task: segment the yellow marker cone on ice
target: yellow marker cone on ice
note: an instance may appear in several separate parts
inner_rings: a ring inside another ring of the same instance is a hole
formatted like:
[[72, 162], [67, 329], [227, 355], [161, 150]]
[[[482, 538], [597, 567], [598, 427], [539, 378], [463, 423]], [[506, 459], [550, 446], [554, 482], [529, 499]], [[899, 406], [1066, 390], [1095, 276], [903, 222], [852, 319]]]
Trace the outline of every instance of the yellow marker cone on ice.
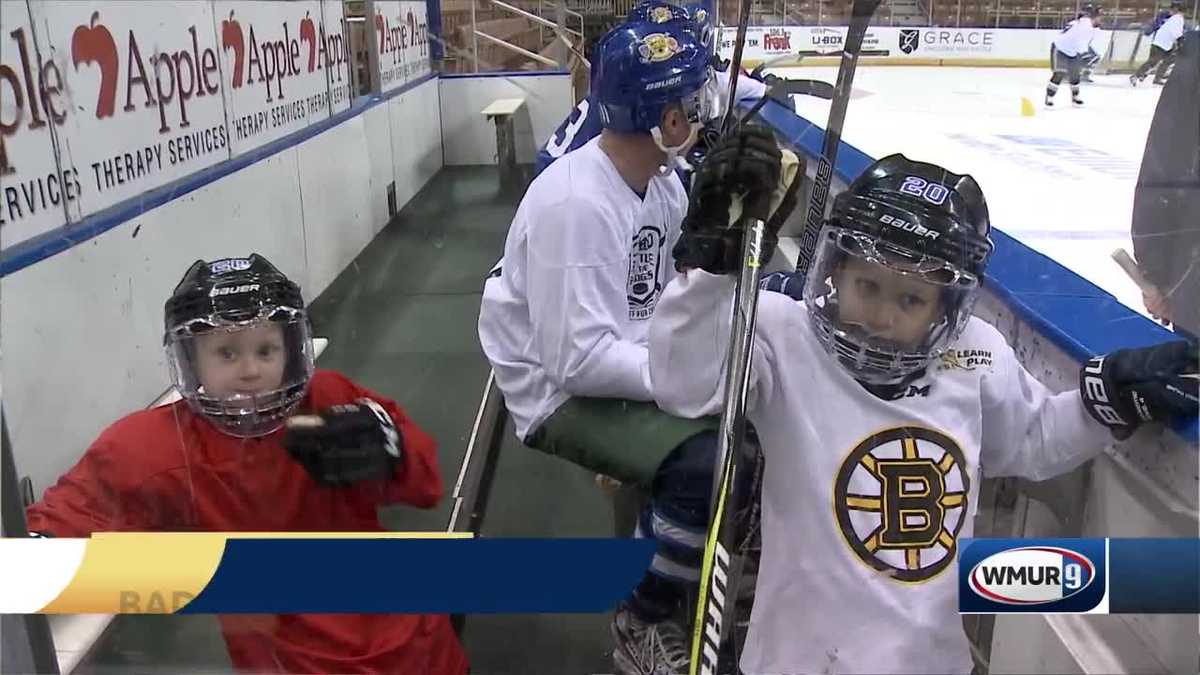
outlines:
[[1027, 117], [1031, 117], [1035, 115], [1035, 108], [1031, 100], [1026, 97], [1021, 97], [1021, 115]]

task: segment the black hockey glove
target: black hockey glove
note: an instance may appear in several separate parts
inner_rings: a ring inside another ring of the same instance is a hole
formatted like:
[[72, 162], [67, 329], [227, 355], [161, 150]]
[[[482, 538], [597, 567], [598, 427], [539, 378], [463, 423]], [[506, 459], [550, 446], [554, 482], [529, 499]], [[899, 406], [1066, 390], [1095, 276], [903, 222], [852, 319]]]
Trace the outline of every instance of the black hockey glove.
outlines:
[[720, 129], [722, 124], [722, 118], [716, 118], [705, 123], [697, 136], [697, 140], [689, 150], [686, 157], [687, 162], [691, 165], [693, 172], [698, 171], [708, 153], [715, 148], [721, 137]]
[[766, 96], [784, 105], [790, 110], [794, 110], [794, 103], [791, 98], [791, 93], [788, 89], [787, 80], [772, 74], [766, 73], [762, 70], [763, 66], [761, 65], [751, 72], [751, 77], [764, 83], [767, 87]]
[[1200, 405], [1200, 380], [1198, 374], [1199, 356], [1196, 341], [1175, 341], [1149, 347], [1118, 350], [1105, 356], [1094, 357], [1085, 364], [1080, 375], [1080, 393], [1085, 407], [1091, 416], [1109, 428], [1118, 440], [1126, 440], [1143, 422], [1164, 421], [1176, 416], [1196, 416]]
[[[795, 206], [797, 190], [803, 170], [797, 174], [793, 165], [788, 172], [787, 185], [781, 185], [781, 176], [784, 172], [784, 156], [770, 131], [760, 126], [744, 125], [736, 133], [721, 138], [709, 152], [695, 175], [689, 197], [689, 210], [683, 221], [681, 235], [673, 250], [677, 270], [700, 268], [714, 274], [731, 274], [740, 271], [743, 224], [741, 218], [731, 224], [730, 206], [734, 195], [743, 195], [742, 204], [745, 214], [766, 221], [761, 260], [764, 265], [771, 259], [778, 240], [778, 232]], [[773, 212], [771, 207], [776, 200], [777, 205]]]
[[297, 416], [289, 420], [283, 442], [290, 455], [305, 468], [317, 483], [329, 486], [342, 486], [365, 480], [382, 480], [391, 476], [402, 456], [403, 446], [402, 438], [386, 410], [379, 403], [363, 397], [352, 404], [335, 405], [314, 416]]
[[803, 300], [804, 277], [794, 272], [778, 271], [766, 275], [761, 278], [759, 286], [761, 290], [780, 293], [788, 296], [797, 301]]

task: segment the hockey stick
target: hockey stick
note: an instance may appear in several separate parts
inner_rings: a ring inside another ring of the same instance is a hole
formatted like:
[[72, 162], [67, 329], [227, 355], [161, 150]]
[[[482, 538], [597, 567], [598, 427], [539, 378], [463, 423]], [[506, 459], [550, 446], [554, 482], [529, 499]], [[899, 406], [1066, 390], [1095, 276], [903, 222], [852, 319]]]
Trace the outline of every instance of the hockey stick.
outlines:
[[741, 118], [742, 123], [750, 121], [758, 114], [768, 101], [774, 99], [788, 106], [787, 99], [781, 100], [778, 95], [790, 96], [795, 95], [809, 95], [819, 98], [832, 99], [834, 94], [834, 87], [828, 83], [817, 80], [785, 80], [780, 78], [769, 86], [768, 93], [759, 99]]
[[830, 100], [835, 97], [835, 87], [829, 83], [823, 81], [810, 79], [785, 79], [781, 78], [771, 87], [780, 93], [790, 95], [805, 95]]
[[735, 42], [734, 54], [730, 63], [729, 93], [727, 99], [728, 104], [721, 128], [723, 133], [731, 133], [734, 123], [738, 118], [735, 111], [737, 84], [740, 73], [742, 60], [748, 27], [751, 4], [752, 0], [741, 0], [739, 7], [740, 13]]
[[[746, 220], [742, 244], [742, 266], [736, 286], [730, 341], [726, 360], [724, 408], [722, 412], [714, 474], [713, 496], [702, 564], [699, 594], [693, 627], [689, 665], [691, 675], [719, 673], [721, 644], [731, 628], [732, 608], [735, 604], [740, 569], [732, 569], [730, 552], [736, 549], [737, 525], [735, 515], [740, 495], [735, 488], [746, 430], [745, 412], [750, 380], [750, 367], [757, 310], [762, 245], [769, 208], [769, 194], [751, 203], [740, 203], [741, 209], [731, 208], [731, 212]], [[741, 120], [735, 112], [736, 88], [749, 20], [751, 0], [741, 0], [736, 47], [731, 63], [728, 103], [721, 128], [724, 134], [732, 133]]]
[[802, 277], [806, 275], [814, 256], [819, 232], [823, 222], [828, 194], [839, 147], [854, 76], [863, 41], [871, 18], [879, 5], [881, 0], [853, 0], [852, 16], [846, 37], [831, 109], [824, 136], [822, 155], [819, 160], [809, 201], [805, 227], [800, 241], [796, 272]]
[[691, 675], [714, 675], [719, 672], [721, 646], [731, 626], [731, 610], [736, 602], [740, 570], [732, 569], [731, 551], [736, 551], [738, 530], [736, 516], [741, 495], [735, 487], [742, 456], [746, 427], [745, 413], [750, 383], [750, 367], [756, 321], [762, 247], [768, 203], [745, 204], [746, 225], [743, 233], [742, 266], [737, 282], [725, 379], [725, 399], [722, 413], [714, 478], [713, 500], [701, 571], [701, 584], [693, 630], [690, 669]]
[[[725, 398], [722, 414], [714, 479], [713, 500], [702, 565], [700, 591], [693, 629], [689, 671], [691, 675], [715, 675], [720, 672], [722, 643], [731, 622], [729, 610], [736, 602], [739, 570], [733, 569], [731, 551], [735, 550], [737, 532], [735, 514], [739, 496], [736, 486], [746, 428], [745, 414], [750, 382], [750, 369], [757, 310], [762, 245], [769, 203], [746, 204], [742, 217], [747, 219], [743, 237], [742, 268], [737, 281], [725, 380]], [[820, 191], [819, 211], [822, 215], [850, 92], [850, 87], [868, 22], [881, 0], [855, 0], [826, 136], [818, 179], [825, 173], [824, 185], [814, 188], [814, 196]], [[722, 126], [724, 133], [732, 132], [735, 118], [736, 88], [748, 26], [751, 0], [742, 0], [737, 37], [731, 68], [728, 106]], [[813, 230], [809, 259], [815, 247], [816, 234]], [[813, 223], [811, 200], [809, 224]]]

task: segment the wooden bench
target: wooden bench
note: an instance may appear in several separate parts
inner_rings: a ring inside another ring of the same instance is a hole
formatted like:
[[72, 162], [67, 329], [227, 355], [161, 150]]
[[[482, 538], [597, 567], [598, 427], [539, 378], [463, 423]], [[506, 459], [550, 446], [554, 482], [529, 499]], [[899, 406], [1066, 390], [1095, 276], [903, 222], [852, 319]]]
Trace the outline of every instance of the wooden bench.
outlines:
[[516, 169], [517, 161], [514, 118], [517, 112], [523, 107], [525, 102], [525, 98], [504, 98], [495, 100], [480, 112], [496, 126], [497, 162], [502, 176], [509, 175]]

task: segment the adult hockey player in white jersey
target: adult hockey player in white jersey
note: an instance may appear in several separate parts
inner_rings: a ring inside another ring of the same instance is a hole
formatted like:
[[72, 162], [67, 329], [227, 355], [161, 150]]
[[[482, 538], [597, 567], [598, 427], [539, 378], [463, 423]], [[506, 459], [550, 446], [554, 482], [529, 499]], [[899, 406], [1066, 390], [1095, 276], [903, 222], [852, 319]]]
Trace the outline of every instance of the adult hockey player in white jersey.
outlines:
[[1155, 71], [1154, 84], [1162, 85], [1166, 83], [1168, 71], [1178, 52], [1178, 47], [1185, 30], [1184, 3], [1180, 0], [1173, 0], [1170, 6], [1169, 15], [1159, 28], [1154, 33], [1151, 41], [1150, 56], [1130, 78], [1131, 84], [1136, 85], [1143, 81], [1153, 68]]
[[[625, 22], [648, 22], [658, 24], [672, 24], [694, 35], [703, 48], [714, 55], [713, 61], [716, 66], [719, 60], [715, 53], [716, 32], [709, 10], [701, 3], [683, 6], [664, 0], [646, 0], [632, 7]], [[589, 95], [581, 100], [538, 152], [535, 158], [535, 175], [539, 174], [560, 157], [583, 146], [600, 134], [603, 127], [598, 107]], [[763, 81], [742, 74], [737, 83], [736, 101], [758, 100], [767, 93], [767, 86]], [[717, 68], [709, 84], [711, 101], [715, 104], [724, 100], [729, 88], [729, 74], [726, 68]], [[719, 118], [719, 106], [714, 105], [711, 110], [712, 118]]]
[[1087, 5], [1082, 8], [1081, 15], [1053, 38], [1050, 57], [1052, 76], [1046, 90], [1045, 105], [1053, 108], [1055, 96], [1063, 79], [1068, 79], [1071, 92], [1072, 103], [1077, 106], [1083, 106], [1083, 101], [1080, 94], [1080, 85], [1084, 68], [1088, 65], [1089, 54], [1093, 53], [1091, 45], [1097, 34], [1097, 29], [1094, 22], [1098, 20], [1101, 10], [1095, 5]]
[[[760, 294], [747, 418], [757, 430], [766, 461], [762, 496], [762, 553], [755, 603], [741, 663], [744, 673], [967, 673], [973, 666], [957, 609], [957, 580], [953, 572], [957, 540], [970, 535], [981, 475], [1045, 479], [1080, 465], [1117, 436], [1125, 436], [1140, 420], [1195, 413], [1197, 405], [1196, 368], [1196, 346], [1184, 342], [1117, 352], [1089, 363], [1087, 396], [1075, 390], [1053, 395], [1022, 367], [998, 330], [970, 314], [991, 250], [987, 204], [974, 179], [894, 154], [871, 165], [835, 202], [820, 238], [801, 302], [774, 292]], [[728, 224], [730, 197], [779, 180], [779, 151], [769, 133], [751, 128], [724, 141], [699, 169], [679, 246], [698, 255], [676, 254], [684, 270], [668, 285], [650, 327], [650, 368], [655, 397], [662, 409], [691, 417], [720, 411], [741, 232]]]
[[688, 201], [681, 182], [672, 174], [676, 161], [694, 143], [702, 123], [712, 116], [708, 94], [712, 60], [688, 27], [676, 22], [639, 21], [620, 25], [601, 39], [594, 52], [590, 99], [599, 107], [604, 130], [598, 137], [553, 163], [530, 184], [509, 230], [502, 259], [485, 284], [478, 325], [480, 341], [520, 437], [527, 445], [650, 492], [650, 505], [638, 518], [636, 535], [654, 539], [659, 547], [648, 574], [613, 616], [614, 658], [618, 671], [630, 675], [664, 675], [687, 672], [686, 640], [677, 619], [688, 590], [697, 586], [715, 453], [715, 421], [677, 418], [660, 411], [652, 401], [647, 344], [648, 324], [674, 266], [672, 251]]

